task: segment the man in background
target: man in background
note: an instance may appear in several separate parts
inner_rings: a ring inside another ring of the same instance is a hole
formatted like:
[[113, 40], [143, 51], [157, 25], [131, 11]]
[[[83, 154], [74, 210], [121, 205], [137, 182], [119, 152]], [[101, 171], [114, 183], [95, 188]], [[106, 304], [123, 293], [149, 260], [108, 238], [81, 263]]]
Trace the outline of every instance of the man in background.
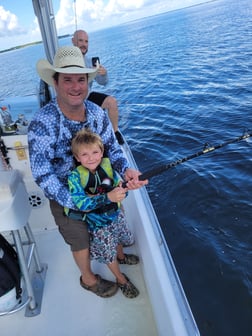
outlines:
[[[89, 95], [87, 99], [93, 102], [102, 108], [107, 110], [111, 122], [115, 133], [115, 135], [119, 144], [122, 145], [124, 142], [123, 138], [118, 129], [118, 116], [119, 114], [118, 109], [118, 105], [116, 99], [112, 96], [102, 93], [91, 91], [92, 87], [92, 81], [89, 84]], [[99, 64], [92, 64], [92, 59], [87, 57], [86, 55], [88, 51], [88, 45], [89, 41], [87, 32], [82, 30], [78, 30], [73, 33], [72, 41], [73, 45], [79, 47], [83, 55], [86, 66], [90, 68], [95, 66], [99, 67], [97, 74], [94, 80], [100, 85], [105, 86], [108, 82], [108, 76], [106, 68]]]

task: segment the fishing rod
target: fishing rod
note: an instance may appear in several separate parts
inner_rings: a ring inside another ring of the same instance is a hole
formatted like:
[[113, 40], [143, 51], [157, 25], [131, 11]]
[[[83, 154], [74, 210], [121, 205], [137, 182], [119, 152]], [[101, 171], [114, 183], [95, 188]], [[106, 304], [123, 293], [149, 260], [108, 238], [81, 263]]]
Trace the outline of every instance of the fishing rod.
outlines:
[[[250, 133], [245, 133], [245, 134], [241, 136], [214, 146], [205, 145], [203, 149], [204, 150], [199, 151], [195, 153], [167, 164], [165, 164], [145, 172], [137, 177], [142, 181], [148, 179], [154, 176], [158, 175], [167, 170], [192, 159], [211, 152], [228, 145], [232, 143], [238, 142], [242, 140], [244, 140], [252, 136], [252, 132]], [[127, 182], [123, 182], [123, 187], [126, 187]]]

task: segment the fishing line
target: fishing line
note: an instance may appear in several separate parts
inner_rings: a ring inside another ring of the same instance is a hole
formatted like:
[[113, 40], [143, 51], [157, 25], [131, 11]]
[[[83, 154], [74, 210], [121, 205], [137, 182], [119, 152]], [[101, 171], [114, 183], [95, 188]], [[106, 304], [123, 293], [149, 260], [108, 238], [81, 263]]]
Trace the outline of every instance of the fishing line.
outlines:
[[[246, 133], [241, 136], [237, 138], [232, 139], [217, 145], [213, 146], [209, 146], [208, 144], [204, 146], [203, 150], [202, 150], [190, 155], [177, 160], [160, 166], [145, 172], [138, 177], [140, 181], [142, 181], [158, 175], [167, 170], [187, 161], [205, 154], [209, 153], [226, 146], [232, 143], [238, 142], [242, 140], [244, 140], [252, 136], [252, 132], [250, 133]], [[123, 182], [123, 187], [126, 187], [127, 182]]]

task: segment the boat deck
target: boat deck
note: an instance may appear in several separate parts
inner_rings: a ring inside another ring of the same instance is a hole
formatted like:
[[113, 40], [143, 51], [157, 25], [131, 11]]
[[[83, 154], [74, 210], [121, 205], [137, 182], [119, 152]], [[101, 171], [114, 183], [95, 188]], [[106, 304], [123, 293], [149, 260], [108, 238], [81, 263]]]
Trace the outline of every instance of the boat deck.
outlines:
[[[83, 289], [79, 284], [80, 275], [69, 248], [63, 240], [55, 224], [48, 205], [48, 201], [35, 183], [31, 175], [27, 147], [27, 135], [13, 135], [1, 137], [8, 148], [8, 157], [13, 168], [17, 169], [21, 172], [33, 207], [29, 221], [36, 240], [41, 261], [48, 265], [40, 314], [32, 317], [25, 317], [25, 308], [13, 314], [0, 316], [1, 336], [15, 336], [21, 334], [27, 336], [43, 336], [47, 335], [60, 336], [78, 335], [111, 336], [136, 336], [140, 335], [151, 336], [198, 336], [199, 332], [186, 298], [170, 254], [164, 239], [156, 216], [145, 188], [129, 192], [128, 196], [123, 203], [128, 223], [135, 237], [135, 244], [124, 250], [136, 253], [140, 258], [140, 263], [134, 266], [120, 265], [121, 269], [132, 281], [140, 291], [140, 295], [134, 299], [128, 299], [124, 297], [120, 290], [113, 297], [106, 299], [101, 298]], [[113, 276], [105, 265], [92, 262], [93, 271], [108, 279], [113, 280]], [[132, 167], [137, 167], [129, 149], [126, 144], [123, 149]], [[18, 159], [19, 149], [24, 150], [21, 161]]]
[[[83, 289], [79, 284], [79, 271], [73, 260], [69, 247], [65, 244], [54, 223], [47, 223], [43, 230], [33, 229], [39, 252], [41, 262], [48, 264], [48, 269], [46, 275], [41, 311], [39, 315], [31, 317], [25, 317], [25, 308], [12, 314], [0, 317], [1, 331], [1, 336], [14, 336], [22, 334], [26, 336], [43, 335], [65, 336], [74, 335], [87, 335], [91, 334], [95, 336], [130, 335], [148, 335], [152, 336], [157, 335], [155, 324], [141, 268], [141, 264], [132, 266], [125, 265], [121, 265], [121, 269], [125, 272], [140, 291], [140, 295], [134, 299], [126, 299], [119, 289], [114, 297], [103, 299]], [[108, 279], [113, 280], [113, 276], [105, 265], [100, 264], [96, 262], [92, 262], [92, 267], [94, 272], [98, 273]], [[37, 218], [39, 223], [42, 217], [35, 213], [31, 214]], [[134, 252], [135, 248], [131, 247], [126, 249]]]

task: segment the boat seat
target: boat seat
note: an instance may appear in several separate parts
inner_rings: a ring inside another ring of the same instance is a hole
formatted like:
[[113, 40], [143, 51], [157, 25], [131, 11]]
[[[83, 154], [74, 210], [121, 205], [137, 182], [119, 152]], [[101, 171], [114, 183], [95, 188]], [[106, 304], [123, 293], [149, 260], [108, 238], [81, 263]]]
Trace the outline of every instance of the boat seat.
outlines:
[[[0, 225], [0, 232], [5, 233], [10, 232], [13, 238], [13, 244], [18, 256], [20, 266], [22, 275], [22, 300], [9, 310], [5, 312], [1, 312], [1, 315], [9, 314], [18, 311], [24, 307], [26, 307], [25, 316], [37, 316], [40, 312], [46, 271], [47, 269], [47, 265], [41, 264], [37, 248], [33, 234], [28, 221], [32, 208], [30, 204], [29, 199], [21, 173], [17, 170], [6, 170], [4, 171], [0, 171], [0, 216], [1, 220]], [[34, 273], [32, 276], [32, 264], [34, 267]]]

